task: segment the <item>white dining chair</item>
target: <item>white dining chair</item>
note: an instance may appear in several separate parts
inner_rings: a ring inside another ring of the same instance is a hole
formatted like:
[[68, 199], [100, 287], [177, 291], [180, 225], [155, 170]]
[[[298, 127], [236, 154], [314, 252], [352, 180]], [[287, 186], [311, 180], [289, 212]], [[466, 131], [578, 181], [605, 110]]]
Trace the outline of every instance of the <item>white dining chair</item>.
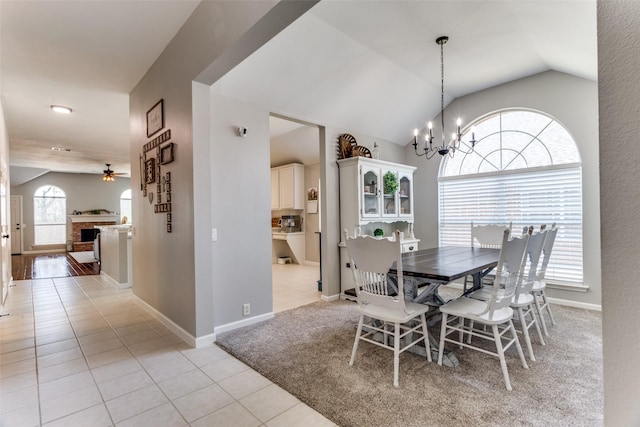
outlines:
[[[345, 240], [351, 268], [354, 280], [360, 316], [349, 365], [353, 366], [359, 342], [364, 341], [394, 351], [394, 370], [393, 385], [398, 388], [399, 358], [401, 353], [420, 343], [424, 344], [428, 362], [432, 362], [426, 319], [426, 313], [430, 310], [429, 306], [405, 300], [400, 239], [399, 232], [395, 232], [395, 240], [379, 239], [368, 236], [358, 236], [351, 238], [345, 229]], [[393, 286], [389, 281], [389, 271], [392, 267], [397, 270], [397, 285]]]
[[548, 264], [556, 238], [558, 230], [555, 223], [552, 223], [551, 229], [547, 230], [547, 235], [542, 250], [542, 262], [538, 270], [531, 292], [534, 297], [534, 302], [539, 319], [545, 336], [549, 336], [548, 330], [546, 324], [543, 314], [545, 309], [549, 317], [552, 325], [556, 325], [556, 324], [545, 290], [546, 289], [545, 276]]
[[[492, 288], [491, 298], [486, 301], [463, 297], [451, 301], [441, 306], [442, 319], [438, 357], [438, 364], [442, 365], [443, 356], [446, 342], [494, 356], [499, 358], [506, 388], [512, 390], [504, 352], [511, 346], [515, 345], [523, 367], [529, 369], [512, 320], [513, 310], [510, 306], [512, 300], [515, 295], [518, 283], [518, 279], [524, 265], [525, 253], [528, 244], [529, 234], [519, 238], [509, 239], [509, 230], [504, 230], [499, 260], [496, 271], [496, 284]], [[467, 334], [484, 340], [493, 342], [495, 346], [495, 352], [488, 350], [484, 347], [476, 346], [464, 339]], [[472, 321], [476, 324], [485, 325], [490, 328], [490, 332], [470, 326]], [[498, 283], [504, 283], [504, 288], [500, 293]], [[457, 340], [449, 336], [458, 336]]]
[[[505, 225], [497, 224], [477, 224], [471, 221], [471, 247], [500, 249], [502, 242], [503, 235], [505, 230], [508, 230], [511, 236], [512, 228], [512, 221]], [[483, 283], [491, 285], [496, 274], [490, 273], [483, 279]], [[465, 276], [463, 291], [466, 292], [470, 276]]]
[[[536, 314], [535, 308], [534, 297], [531, 293], [532, 288], [537, 275], [539, 260], [541, 255], [547, 232], [546, 230], [537, 233], [533, 233], [533, 227], [524, 227], [523, 235], [530, 235], [525, 255], [525, 263], [518, 281], [515, 294], [509, 306], [516, 311], [519, 329], [523, 335], [530, 359], [536, 361], [530, 335], [530, 329], [535, 327], [540, 345], [546, 345], [539, 324], [540, 320]], [[469, 294], [471, 298], [486, 300], [490, 299], [493, 291], [491, 288], [484, 288]], [[497, 293], [502, 294], [502, 289], [498, 289]]]

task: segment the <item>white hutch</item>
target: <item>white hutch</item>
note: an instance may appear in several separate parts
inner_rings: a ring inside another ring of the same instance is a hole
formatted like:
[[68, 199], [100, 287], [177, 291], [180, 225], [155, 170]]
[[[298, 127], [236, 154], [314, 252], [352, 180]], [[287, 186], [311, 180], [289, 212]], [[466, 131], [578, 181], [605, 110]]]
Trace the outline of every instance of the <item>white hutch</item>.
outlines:
[[[340, 172], [340, 193], [341, 255], [341, 292], [354, 287], [350, 270], [347, 266], [348, 257], [344, 240], [344, 229], [348, 230], [349, 234], [376, 235], [382, 232], [382, 237], [390, 237], [396, 229], [401, 232], [402, 244], [402, 252], [417, 251], [419, 241], [413, 234], [414, 213], [413, 206], [413, 174], [416, 168], [411, 166], [362, 157], [352, 157], [338, 160]], [[386, 174], [392, 175], [398, 184], [396, 191], [386, 191], [384, 183]]]

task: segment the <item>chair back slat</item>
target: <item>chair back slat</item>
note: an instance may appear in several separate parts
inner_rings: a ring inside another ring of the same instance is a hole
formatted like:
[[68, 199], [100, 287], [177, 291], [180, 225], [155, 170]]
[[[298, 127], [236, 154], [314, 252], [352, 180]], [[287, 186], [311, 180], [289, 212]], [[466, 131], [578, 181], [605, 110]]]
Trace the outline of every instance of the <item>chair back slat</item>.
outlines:
[[544, 280], [547, 268], [558, 230], [554, 222], [550, 230], [547, 230], [547, 234], [545, 240], [542, 250], [542, 262], [540, 266], [537, 271], [535, 281], [540, 281]]
[[525, 268], [523, 268], [520, 280], [516, 292], [516, 299], [517, 301], [520, 294], [525, 295], [530, 293], [538, 274], [538, 265], [547, 236], [548, 230], [544, 230], [536, 233], [533, 232], [534, 228], [532, 226], [528, 228], [527, 234], [530, 236], [525, 255]]
[[[486, 311], [491, 318], [494, 312], [510, 305], [516, 291], [525, 261], [525, 255], [530, 236], [526, 234], [522, 237], [509, 239], [509, 230], [504, 230], [499, 260], [496, 270], [496, 276], [490, 300], [488, 302]], [[500, 283], [504, 285], [503, 293], [499, 289]]]
[[471, 247], [492, 248], [499, 249], [502, 243], [504, 230], [508, 230], [510, 235], [512, 229], [512, 225], [511, 221], [508, 225], [491, 224], [477, 225], [472, 222], [471, 225]]
[[[402, 271], [401, 244], [399, 232], [395, 232], [395, 240], [373, 238], [369, 236], [362, 236], [350, 237], [345, 229], [345, 240], [356, 291], [358, 304], [375, 304], [389, 308], [400, 313], [405, 313], [404, 290]], [[389, 270], [393, 268], [397, 270], [397, 293], [395, 288], [389, 281]]]

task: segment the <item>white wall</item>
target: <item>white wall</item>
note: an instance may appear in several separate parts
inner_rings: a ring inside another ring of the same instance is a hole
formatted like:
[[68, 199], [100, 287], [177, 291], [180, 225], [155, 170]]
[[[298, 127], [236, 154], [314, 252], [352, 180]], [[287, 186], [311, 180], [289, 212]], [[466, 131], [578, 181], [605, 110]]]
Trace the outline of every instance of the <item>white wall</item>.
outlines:
[[[0, 172], [8, 186], [10, 182], [10, 169], [9, 140], [2, 103], [0, 101]], [[10, 242], [6, 243], [7, 250], [0, 249], [0, 281], [6, 279], [11, 278], [11, 247]], [[8, 291], [8, 283], [4, 284], [0, 282], [0, 290], [3, 294], [0, 297], [0, 304], [3, 303]], [[7, 188], [5, 196], [7, 205], [10, 203], [11, 189]], [[4, 218], [4, 222], [11, 228], [10, 218]], [[11, 234], [9, 229], [3, 229], [1, 234]], [[6, 213], [10, 214], [10, 208], [8, 208]]]
[[125, 190], [131, 188], [131, 179], [124, 177], [116, 177], [116, 181], [106, 183], [102, 181], [102, 176], [95, 174], [81, 174], [50, 172], [18, 186], [11, 187], [12, 195], [23, 195], [23, 220], [26, 226], [22, 231], [23, 237], [24, 251], [36, 250], [34, 242], [33, 196], [37, 188], [46, 185], [54, 185], [62, 189], [66, 195], [66, 202], [67, 214], [71, 215], [74, 210], [85, 211], [90, 210], [103, 209], [113, 212], [120, 213], [120, 197]]
[[600, 166], [602, 235], [603, 335], [605, 426], [640, 426], [640, 383], [636, 368], [640, 365], [640, 287], [637, 280], [640, 255], [640, 222], [637, 217], [640, 210], [640, 148], [637, 137], [639, 132], [638, 107], [640, 103], [640, 88], [637, 75], [640, 68], [640, 27], [637, 20], [640, 15], [640, 1], [598, 1], [598, 38], [600, 137]]
[[[319, 210], [315, 213], [309, 213], [307, 209], [307, 193], [310, 188], [314, 188], [319, 191], [318, 185], [320, 178], [320, 168], [318, 163], [313, 165], [305, 165], [305, 204], [304, 219], [305, 241], [305, 255], [306, 261], [316, 262], [320, 263], [320, 258], [319, 237], [316, 233], [320, 231]], [[318, 133], [316, 128], [316, 144], [318, 143], [317, 138]]]
[[[486, 114], [507, 108], [526, 108], [544, 112], [552, 116], [566, 127], [576, 142], [582, 158], [583, 182], [583, 236], [584, 272], [585, 284], [590, 287], [588, 292], [563, 291], [549, 288], [548, 294], [553, 297], [599, 307], [601, 300], [600, 238], [600, 211], [598, 165], [598, 92], [597, 83], [557, 72], [549, 71], [456, 99], [445, 109], [445, 116], [452, 129], [458, 116], [468, 123]], [[421, 240], [421, 247], [438, 246], [438, 195], [437, 178], [441, 159], [435, 158], [428, 160], [415, 156], [413, 146], [408, 144], [405, 151], [406, 162], [418, 167], [415, 176], [415, 213], [416, 217], [415, 234]], [[440, 135], [440, 131], [434, 128], [434, 135]]]

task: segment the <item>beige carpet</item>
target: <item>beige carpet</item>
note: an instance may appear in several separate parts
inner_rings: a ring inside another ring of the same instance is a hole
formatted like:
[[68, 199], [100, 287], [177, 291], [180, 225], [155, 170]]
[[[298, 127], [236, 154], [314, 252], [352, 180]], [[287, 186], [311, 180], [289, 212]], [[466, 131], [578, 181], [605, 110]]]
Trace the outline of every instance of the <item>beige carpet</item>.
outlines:
[[340, 301], [331, 303], [319, 302], [277, 314], [274, 319], [219, 335], [217, 344], [340, 426], [512, 426], [516, 425], [547, 426], [555, 425], [598, 426], [603, 424], [601, 317], [599, 312], [557, 306], [553, 306], [558, 325], [550, 329], [551, 336], [543, 348], [534, 337], [534, 351], [538, 362], [529, 362], [530, 370], [523, 369], [514, 351], [506, 358], [514, 391], [508, 392], [505, 388], [498, 360], [476, 351], [454, 349], [460, 364], [455, 368], [441, 367], [414, 354], [402, 353], [400, 361], [399, 390], [392, 387], [393, 352], [361, 342], [354, 366], [348, 366], [357, 320], [357, 306], [353, 303]]

